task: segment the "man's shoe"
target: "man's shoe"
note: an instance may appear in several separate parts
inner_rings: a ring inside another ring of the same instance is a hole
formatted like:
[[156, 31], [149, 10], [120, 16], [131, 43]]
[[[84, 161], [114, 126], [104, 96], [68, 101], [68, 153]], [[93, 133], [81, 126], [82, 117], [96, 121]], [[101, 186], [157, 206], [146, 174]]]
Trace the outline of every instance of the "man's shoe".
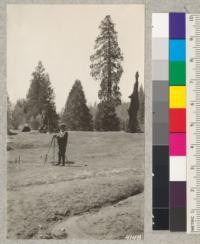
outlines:
[[60, 165], [60, 162], [59, 162], [54, 165], [56, 166]]

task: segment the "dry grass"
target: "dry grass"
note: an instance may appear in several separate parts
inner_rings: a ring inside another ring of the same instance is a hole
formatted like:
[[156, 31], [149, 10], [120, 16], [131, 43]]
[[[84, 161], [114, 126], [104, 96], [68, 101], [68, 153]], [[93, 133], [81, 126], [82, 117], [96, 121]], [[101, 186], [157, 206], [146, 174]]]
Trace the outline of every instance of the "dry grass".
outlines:
[[[97, 229], [93, 229], [88, 225], [86, 225], [80, 218], [79, 225], [84, 225], [83, 232], [87, 235], [97, 239], [116, 239], [123, 238], [130, 230], [136, 234], [143, 232], [143, 220], [139, 212], [138, 208], [131, 208], [132, 201], [127, 201], [123, 209], [117, 203], [143, 191], [144, 153], [144, 138], [143, 134], [131, 134], [120, 132], [109, 132], [105, 133], [91, 132], [69, 132], [69, 145], [67, 151], [69, 160], [76, 163], [65, 167], [57, 167], [53, 166], [49, 163], [44, 165], [44, 157], [47, 151], [51, 135], [34, 133], [23, 133], [11, 137], [9, 140], [15, 150], [9, 151], [8, 160], [8, 228], [7, 232], [8, 238], [70, 238], [70, 229], [66, 235], [54, 235], [52, 230], [54, 226], [63, 222], [70, 221], [71, 218], [85, 216], [89, 211], [88, 224], [97, 221]], [[117, 205], [111, 215], [106, 214], [106, 209], [113, 205]], [[117, 231], [117, 227], [123, 215], [123, 227], [121, 232]], [[20, 163], [15, 163], [16, 159], [20, 156]], [[141, 206], [141, 198], [138, 198], [138, 206]], [[52, 161], [52, 151], [49, 156], [49, 161]], [[102, 213], [103, 220], [99, 222], [99, 217]], [[101, 231], [100, 230], [108, 230], [109, 234]], [[130, 222], [131, 218], [135, 218], [135, 221]], [[125, 213], [119, 217], [122, 211]], [[77, 234], [77, 238], [82, 237]], [[112, 224], [116, 221], [116, 225]]]
[[141, 193], [127, 199], [123, 200], [116, 204], [110, 205], [106, 207], [101, 208], [98, 212], [92, 212], [86, 213], [80, 216], [75, 216], [54, 225], [51, 231], [52, 235], [58, 238], [62, 238], [64, 233], [68, 238], [75, 239], [73, 238], [86, 239], [102, 239], [106, 240], [119, 239], [126, 239], [126, 236], [135, 235], [142, 235], [143, 226], [143, 222], [141, 220], [143, 217], [143, 204], [141, 204], [143, 200], [143, 194]]

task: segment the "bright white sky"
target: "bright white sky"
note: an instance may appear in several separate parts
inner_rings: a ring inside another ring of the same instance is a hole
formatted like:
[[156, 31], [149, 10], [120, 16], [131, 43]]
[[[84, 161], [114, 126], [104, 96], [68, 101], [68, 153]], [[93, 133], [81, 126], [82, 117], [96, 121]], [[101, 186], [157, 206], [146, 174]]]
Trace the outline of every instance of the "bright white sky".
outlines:
[[94, 49], [95, 40], [99, 33], [99, 25], [106, 15], [111, 15], [112, 21], [116, 24], [115, 28], [118, 33], [118, 42], [124, 56], [123, 66], [124, 72], [120, 81], [120, 87], [123, 101], [129, 101], [128, 97], [132, 91], [135, 78], [135, 73], [138, 69], [140, 76], [139, 81], [143, 84], [144, 76], [144, 5], [54, 5], [33, 5], [29, 4], [25, 5], [17, 4], [19, 5], [8, 5], [7, 10], [7, 87], [11, 102], [15, 103], [18, 98], [25, 98], [30, 85], [31, 75], [35, 68], [39, 60], [41, 60], [47, 72], [49, 73], [51, 82], [55, 92], [55, 100], [58, 112], [64, 107], [68, 94], [75, 80], [80, 79], [82, 83], [88, 104], [92, 104], [98, 100], [98, 95], [99, 83], [90, 76], [90, 55], [94, 53]]

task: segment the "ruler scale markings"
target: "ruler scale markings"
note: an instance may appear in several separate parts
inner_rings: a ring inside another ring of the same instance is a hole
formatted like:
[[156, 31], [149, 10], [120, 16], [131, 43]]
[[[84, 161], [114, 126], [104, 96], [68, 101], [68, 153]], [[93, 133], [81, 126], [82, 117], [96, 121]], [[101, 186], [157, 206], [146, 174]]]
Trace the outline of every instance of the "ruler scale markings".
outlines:
[[[170, 115], [169, 147], [170, 163], [170, 231], [186, 231], [186, 86], [186, 78], [185, 39], [185, 13], [169, 13], [169, 27], [170, 37], [169, 41], [170, 45], [169, 54], [169, 74], [170, 96], [170, 105], [169, 103]], [[185, 116], [181, 116], [177, 115], [176, 116], [177, 112], [173, 113], [173, 110], [181, 111]], [[191, 59], [190, 62], [194, 64], [194, 59]]]
[[[186, 73], [187, 79], [187, 113], [186, 118], [187, 136], [187, 200], [187, 233], [200, 233], [200, 70], [200, 19], [200, 15], [187, 14], [186, 19], [186, 57], [187, 69]], [[195, 155], [191, 151], [191, 146], [195, 144]], [[189, 81], [192, 81], [195, 87], [195, 90]], [[194, 39], [191, 43], [191, 36]], [[192, 110], [190, 104], [193, 103]], [[191, 59], [195, 62], [190, 62]], [[195, 126], [190, 126], [192, 124]], [[195, 79], [192, 78], [195, 77]]]

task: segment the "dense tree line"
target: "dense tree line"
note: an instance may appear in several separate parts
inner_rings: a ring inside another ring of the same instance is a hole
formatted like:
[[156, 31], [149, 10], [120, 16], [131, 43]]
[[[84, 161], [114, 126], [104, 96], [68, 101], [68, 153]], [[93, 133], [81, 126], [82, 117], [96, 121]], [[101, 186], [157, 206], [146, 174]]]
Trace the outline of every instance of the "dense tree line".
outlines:
[[[116, 112], [118, 117], [120, 121], [120, 130], [128, 131], [128, 127], [129, 117], [128, 110], [130, 106], [130, 102], [123, 102], [116, 108]], [[138, 93], [139, 97], [139, 107], [137, 115], [137, 118], [141, 131], [144, 131], [144, 103], [145, 99], [144, 94], [144, 89], [142, 85], [140, 85]], [[95, 119], [95, 117], [97, 110], [97, 103], [93, 103], [95, 104], [89, 106], [90, 112], [93, 116], [93, 119]]]

